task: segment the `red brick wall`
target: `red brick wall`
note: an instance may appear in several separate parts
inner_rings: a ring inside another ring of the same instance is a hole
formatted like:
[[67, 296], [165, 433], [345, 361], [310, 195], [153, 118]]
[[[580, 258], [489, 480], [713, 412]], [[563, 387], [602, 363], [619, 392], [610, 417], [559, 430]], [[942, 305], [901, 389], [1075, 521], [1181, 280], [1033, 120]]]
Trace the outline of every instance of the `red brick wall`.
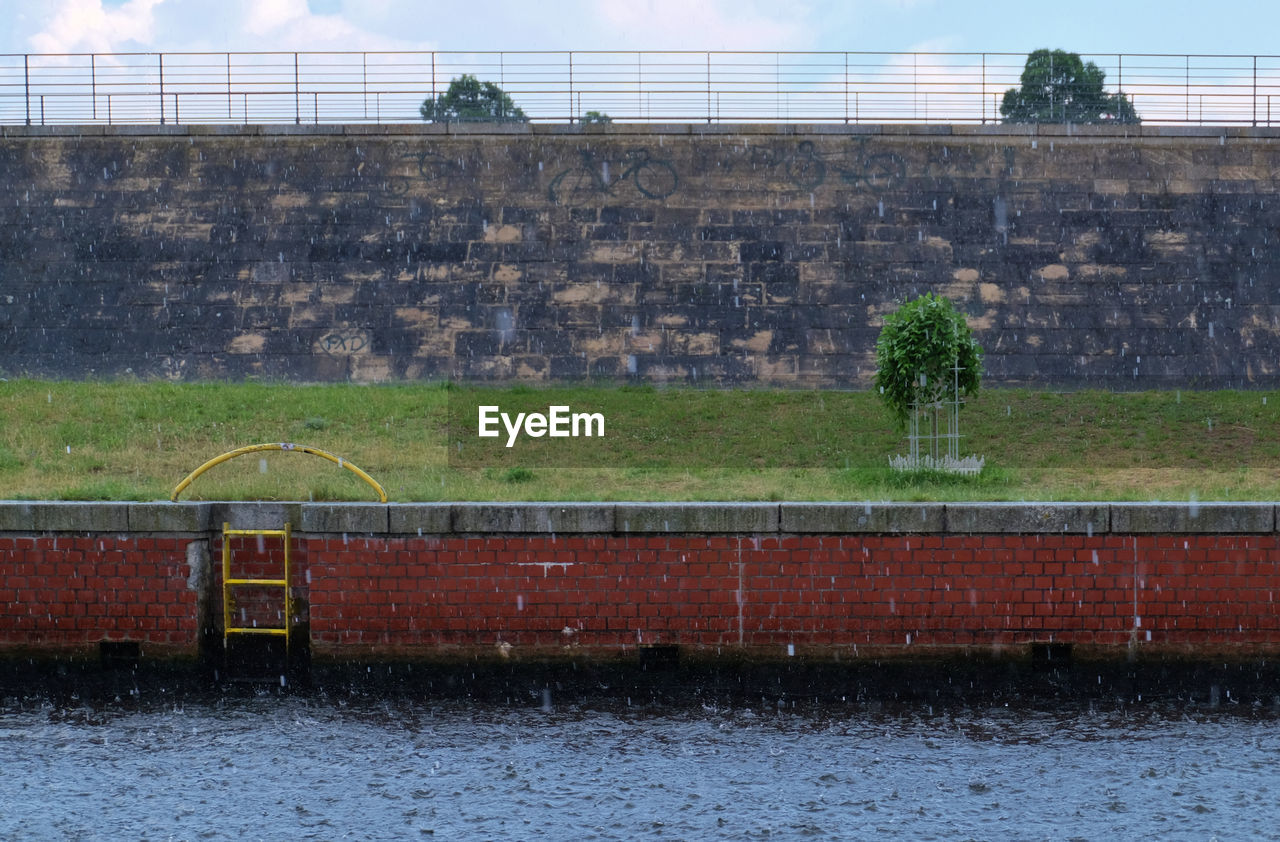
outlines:
[[191, 586], [187, 553], [188, 539], [105, 536], [0, 537], [0, 647], [9, 650], [50, 652], [88, 650], [101, 641], [133, 641], [141, 643], [145, 654], [194, 654], [199, 641], [198, 591]]
[[790, 644], [798, 652], [835, 646], [880, 648], [1009, 644], [1048, 640], [1100, 646], [1255, 648], [1280, 644], [1280, 542], [1276, 536], [874, 535], [751, 538], [705, 536], [331, 540], [310, 541], [311, 634], [317, 653], [406, 652], [443, 647], [480, 647], [614, 649], [645, 643], [674, 643], [699, 647], [751, 647], [779, 653]]
[[[297, 537], [293, 584], [317, 654], [334, 657], [508, 650], [513, 657], [527, 651], [610, 653], [641, 644], [668, 643], [733, 651], [740, 644], [763, 654], [809, 653], [831, 647], [908, 652], [927, 646], [1006, 645], [1048, 640], [1105, 647], [1263, 650], [1280, 644], [1280, 536], [1274, 535], [1007, 535], [782, 536], [757, 539], [731, 536], [411, 538]], [[139, 641], [145, 653], [196, 653], [200, 631], [200, 599], [187, 558], [188, 538], [65, 537], [0, 537], [0, 650], [86, 650], [100, 641]], [[220, 539], [214, 538], [208, 587], [220, 619]]]
[[[230, 540], [231, 579], [281, 579], [284, 574], [285, 559], [282, 539], [277, 536], [236, 536]], [[235, 585], [232, 589], [232, 623], [239, 626], [267, 628], [283, 626], [283, 589], [277, 586], [261, 585]], [[293, 608], [293, 626], [306, 620], [307, 578], [305, 543], [295, 536], [291, 538], [290, 569], [291, 594], [295, 602]], [[211, 588], [220, 624], [222, 615], [222, 536], [218, 535], [212, 543], [212, 565]]]

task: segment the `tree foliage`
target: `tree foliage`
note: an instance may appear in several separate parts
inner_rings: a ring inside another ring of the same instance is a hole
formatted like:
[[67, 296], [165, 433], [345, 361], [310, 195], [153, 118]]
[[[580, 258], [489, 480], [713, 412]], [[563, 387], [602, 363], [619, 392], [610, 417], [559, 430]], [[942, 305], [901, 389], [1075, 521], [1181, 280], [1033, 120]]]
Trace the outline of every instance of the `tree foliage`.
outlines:
[[963, 315], [954, 309], [950, 301], [931, 292], [905, 304], [887, 317], [876, 344], [876, 384], [884, 402], [900, 425], [905, 428], [914, 412], [937, 407], [942, 403], [977, 393], [982, 375], [982, 349], [975, 341]]
[[429, 122], [466, 121], [527, 122], [527, 116], [499, 86], [487, 81], [483, 82], [473, 75], [465, 74], [452, 80], [447, 90], [434, 98], [428, 97], [419, 108], [422, 119]]
[[1012, 123], [1106, 123], [1129, 124], [1141, 122], [1132, 102], [1124, 93], [1109, 94], [1104, 90], [1105, 72], [1092, 61], [1084, 62], [1078, 54], [1059, 50], [1039, 49], [1028, 55], [1021, 77], [1021, 87], [1008, 89], [1005, 93], [1000, 108], [1004, 121]]

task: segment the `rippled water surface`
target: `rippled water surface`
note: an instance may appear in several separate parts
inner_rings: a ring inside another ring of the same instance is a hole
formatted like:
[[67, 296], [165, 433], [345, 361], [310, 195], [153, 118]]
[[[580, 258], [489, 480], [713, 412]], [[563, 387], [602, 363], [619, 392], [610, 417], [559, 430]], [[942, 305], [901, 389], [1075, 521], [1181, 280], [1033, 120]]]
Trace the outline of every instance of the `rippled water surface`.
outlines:
[[194, 701], [84, 707], [10, 702], [0, 713], [0, 839], [32, 839], [653, 839], [1280, 839], [1280, 718], [1273, 713], [1189, 709], [1035, 712], [996, 708], [813, 711], [802, 716], [762, 706], [582, 709], [554, 702], [517, 708], [397, 699], [385, 701], [249, 693]]

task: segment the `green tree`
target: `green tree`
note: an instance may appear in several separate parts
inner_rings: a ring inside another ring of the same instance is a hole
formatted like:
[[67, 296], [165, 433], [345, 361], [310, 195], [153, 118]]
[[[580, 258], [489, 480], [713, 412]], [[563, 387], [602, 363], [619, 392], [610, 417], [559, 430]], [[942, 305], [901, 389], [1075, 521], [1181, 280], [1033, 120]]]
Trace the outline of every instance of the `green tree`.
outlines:
[[470, 121], [527, 122], [527, 116], [500, 87], [490, 82], [483, 82], [468, 73], [452, 80], [447, 90], [434, 98], [428, 97], [419, 108], [422, 119], [429, 122]]
[[1028, 55], [1021, 77], [1021, 87], [1008, 89], [1004, 95], [1000, 109], [1005, 121], [1011, 123], [1106, 123], [1129, 124], [1139, 123], [1140, 119], [1129, 97], [1122, 93], [1110, 94], [1104, 90], [1105, 72], [1092, 61], [1084, 62], [1078, 54], [1059, 50], [1040, 49]]
[[876, 344], [876, 385], [884, 402], [900, 426], [906, 429], [917, 413], [932, 411], [935, 439], [937, 432], [937, 417], [944, 404], [978, 392], [982, 373], [982, 348], [976, 343], [964, 318], [946, 298], [926, 293], [887, 316]]

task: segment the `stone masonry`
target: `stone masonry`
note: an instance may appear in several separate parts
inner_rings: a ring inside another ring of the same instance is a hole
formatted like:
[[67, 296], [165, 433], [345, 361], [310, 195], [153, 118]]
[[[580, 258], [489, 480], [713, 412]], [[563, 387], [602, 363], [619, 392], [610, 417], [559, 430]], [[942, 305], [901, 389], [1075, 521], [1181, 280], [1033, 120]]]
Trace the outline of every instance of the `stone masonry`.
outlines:
[[1060, 388], [1277, 387], [1280, 355], [1280, 131], [1259, 129], [883, 126], [409, 126], [4, 128], [0, 135], [0, 377], [278, 378], [303, 381], [480, 380], [556, 381], [592, 378], [720, 385], [867, 387], [882, 317], [905, 299], [933, 289], [963, 308], [986, 351], [987, 382]]

